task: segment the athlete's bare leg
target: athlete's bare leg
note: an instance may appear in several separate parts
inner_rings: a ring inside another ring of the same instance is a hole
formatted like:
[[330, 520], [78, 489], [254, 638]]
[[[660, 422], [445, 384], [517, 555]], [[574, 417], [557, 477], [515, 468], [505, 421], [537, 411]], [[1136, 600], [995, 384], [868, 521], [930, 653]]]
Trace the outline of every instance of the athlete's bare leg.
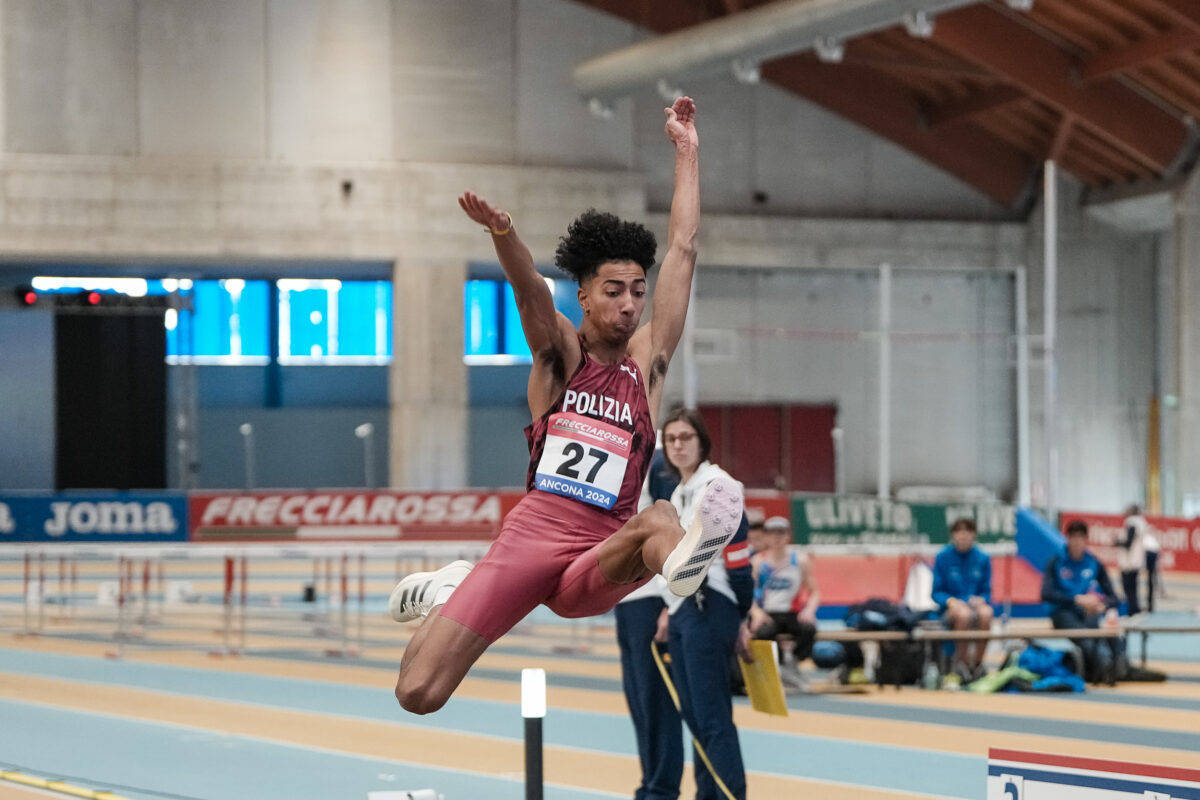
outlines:
[[632, 518], [604, 542], [596, 552], [598, 562], [601, 572], [608, 581], [617, 584], [632, 583], [649, 575], [661, 573], [666, 559], [681, 539], [684, 533], [676, 511], [670, 502], [660, 500]]
[[438, 710], [444, 705], [475, 662], [489, 646], [487, 640], [459, 623], [440, 615], [441, 605], [431, 611], [412, 638], [405, 650], [395, 690], [395, 694], [404, 710], [417, 714], [427, 714]]

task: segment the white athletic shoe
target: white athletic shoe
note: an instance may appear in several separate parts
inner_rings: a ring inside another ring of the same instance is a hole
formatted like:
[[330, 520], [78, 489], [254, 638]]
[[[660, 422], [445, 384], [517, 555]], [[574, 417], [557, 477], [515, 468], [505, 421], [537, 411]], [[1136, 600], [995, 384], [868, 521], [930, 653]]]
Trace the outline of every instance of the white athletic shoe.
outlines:
[[460, 560], [451, 563], [433, 572], [423, 572], [413, 573], [401, 579], [391, 593], [388, 606], [390, 615], [395, 621], [403, 623], [423, 618], [429, 614], [441, 589], [447, 587], [456, 588], [466, 576], [473, 566], [470, 562]]
[[690, 596], [699, 589], [712, 562], [723, 550], [738, 530], [744, 508], [744, 500], [739, 486], [729, 478], [717, 477], [705, 486], [696, 502], [697, 506], [693, 520], [680, 541], [664, 562], [662, 573], [672, 593], [680, 597]]

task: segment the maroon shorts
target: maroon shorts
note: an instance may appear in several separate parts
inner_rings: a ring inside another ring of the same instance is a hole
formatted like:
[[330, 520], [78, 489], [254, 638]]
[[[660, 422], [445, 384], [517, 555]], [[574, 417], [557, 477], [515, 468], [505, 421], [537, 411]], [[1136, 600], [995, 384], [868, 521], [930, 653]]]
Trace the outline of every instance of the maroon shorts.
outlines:
[[620, 599], [649, 580], [617, 585], [605, 578], [599, 569], [597, 548], [625, 523], [620, 519], [569, 498], [534, 491], [525, 496], [504, 520], [498, 537], [484, 557], [456, 589], [439, 613], [476, 632], [491, 644], [542, 603], [561, 616], [571, 618], [599, 615], [613, 608]]

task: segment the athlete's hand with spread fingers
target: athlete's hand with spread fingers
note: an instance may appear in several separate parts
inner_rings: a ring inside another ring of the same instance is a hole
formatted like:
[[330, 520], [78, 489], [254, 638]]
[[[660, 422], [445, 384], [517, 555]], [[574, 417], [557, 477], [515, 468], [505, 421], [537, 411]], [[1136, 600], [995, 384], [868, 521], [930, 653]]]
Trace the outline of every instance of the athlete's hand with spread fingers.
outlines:
[[671, 107], [664, 109], [667, 118], [665, 128], [667, 136], [677, 147], [686, 146], [694, 149], [698, 148], [698, 135], [695, 125], [695, 116], [696, 110], [694, 101], [689, 97], [684, 96], [677, 99]]
[[511, 227], [512, 221], [510, 215], [506, 212], [489, 204], [486, 200], [469, 191], [465, 191], [458, 199], [460, 206], [470, 219], [483, 226], [493, 231], [505, 231]]

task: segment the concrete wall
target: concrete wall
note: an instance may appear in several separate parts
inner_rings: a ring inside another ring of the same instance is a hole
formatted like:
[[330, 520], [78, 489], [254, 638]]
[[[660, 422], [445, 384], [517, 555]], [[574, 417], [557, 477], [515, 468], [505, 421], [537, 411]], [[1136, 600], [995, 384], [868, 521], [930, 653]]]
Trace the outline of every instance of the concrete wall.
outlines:
[[[1060, 448], [1057, 506], [1119, 511], [1132, 502], [1145, 502], [1147, 469], [1148, 407], [1155, 390], [1156, 283], [1161, 239], [1157, 234], [1125, 233], [1098, 222], [1079, 212], [1076, 186], [1064, 181], [1060, 211], [1058, 305], [1058, 424]], [[1044, 483], [1042, 424], [1044, 388], [1041, 370], [1033, 370], [1031, 388], [1033, 427], [1035, 500]], [[1030, 272], [1030, 329], [1035, 335], [1043, 332], [1043, 272], [1037, 267]], [[1026, 257], [1031, 264], [1040, 265], [1042, 258], [1041, 208], [1029, 220]]]
[[[569, 87], [569, 68], [579, 60], [643, 36], [629, 25], [564, 0], [139, 0], [0, 0], [0, 254], [4, 259], [294, 261], [361, 258], [393, 264], [398, 293], [395, 365], [388, 386], [391, 481], [410, 486], [511, 482], [508, 470], [482, 473], [468, 454], [490, 441], [489, 428], [516, 423], [515, 408], [503, 405], [472, 421], [468, 373], [462, 363], [459, 287], [468, 263], [493, 259], [489, 243], [455, 211], [454, 195], [469, 186], [508, 207], [535, 253], [546, 259], [569, 218], [590, 205], [648, 221], [661, 233], [670, 192], [671, 155], [662, 135], [661, 100], [647, 91], [618, 104], [612, 120], [594, 120]], [[722, 292], [744, 319], [787, 317], [789, 328], [870, 321], [870, 287], [836, 292], [819, 312], [802, 311], [818, 274], [792, 275], [795, 270], [949, 265], [989, 271], [1029, 263], [1031, 295], [1038, 294], [1036, 227], [994, 222], [1004, 214], [971, 189], [870, 134], [769, 86], [744, 87], [727, 80], [682, 87], [698, 99], [703, 146], [704, 266], [725, 269], [721, 282], [701, 282], [701, 310], [715, 317]], [[1140, 485], [1138, 406], [1152, 354], [1141, 331], [1152, 328], [1154, 242], [1082, 223], [1063, 235], [1062, 397], [1072, 399], [1071, 458], [1103, 467], [1064, 485], [1063, 503], [1114, 508]], [[951, 460], [913, 453], [928, 429], [916, 410], [897, 417], [895, 483], [966, 475], [1002, 490], [1011, 485], [1010, 396], [990, 355], [973, 374], [965, 356], [916, 351], [909, 366], [942, 365], [917, 382], [930, 390], [904, 400], [906, 407], [953, 415], [954, 432], [972, 442]], [[762, 340], [745, 364], [752, 381], [709, 369], [708, 397], [730, 397], [737, 383], [763, 395], [837, 398], [864, 433], [851, 488], [871, 488], [869, 361], [849, 355], [807, 356], [810, 376], [840, 360], [847, 374], [818, 381], [781, 377], [779, 347]], [[991, 333], [1010, 312], [987, 280], [976, 285], [900, 284], [912, 328]], [[804, 293], [798, 307], [773, 300], [773, 280]], [[973, 393], [951, 409], [945, 382], [969, 382]], [[921, 313], [928, 303], [963, 310], [959, 318]], [[975, 222], [876, 222], [862, 218], [955, 219]], [[783, 271], [747, 279], [744, 269]]]
[[[8, 153], [353, 162], [407, 161], [558, 165], [642, 170], [648, 177], [650, 207], [667, 207], [672, 161], [662, 133], [662, 99], [650, 90], [619, 103], [608, 122], [591, 116], [570, 85], [570, 70], [582, 59], [632, 43], [645, 34], [626, 22], [563, 0], [110, 0], [3, 0], [3, 150]], [[977, 192], [892, 145], [772, 86], [742, 86], [729, 78], [684, 86], [699, 102], [703, 130], [705, 199], [710, 209], [777, 214], [978, 218], [1002, 214]], [[244, 193], [276, 189], [263, 182], [243, 187]], [[180, 175], [181, 192], [202, 175]], [[766, 203], [755, 203], [754, 192], [766, 193]]]

